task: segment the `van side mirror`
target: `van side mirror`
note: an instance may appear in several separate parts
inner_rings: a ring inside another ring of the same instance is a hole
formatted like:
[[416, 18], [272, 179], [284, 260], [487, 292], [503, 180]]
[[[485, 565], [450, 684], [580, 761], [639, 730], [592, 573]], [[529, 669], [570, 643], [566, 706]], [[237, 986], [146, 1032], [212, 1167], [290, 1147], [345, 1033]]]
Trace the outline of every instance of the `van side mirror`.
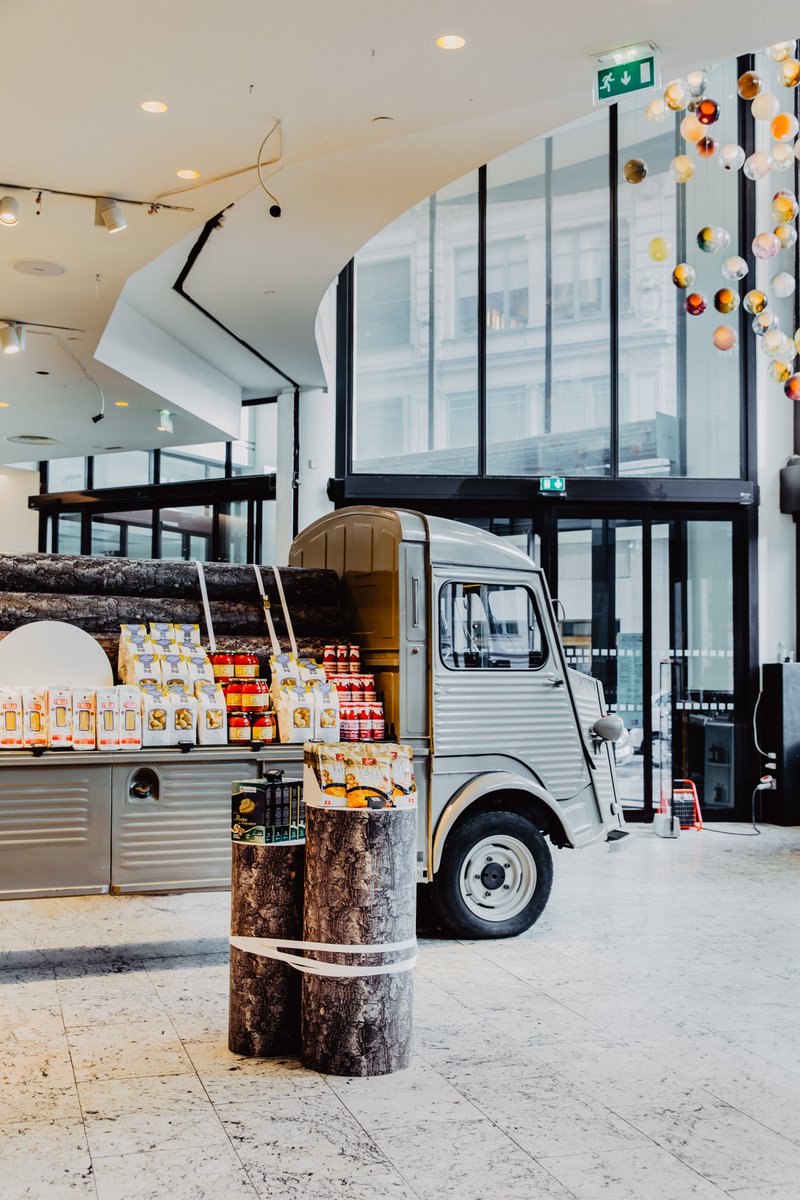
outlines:
[[609, 714], [601, 717], [596, 720], [592, 727], [592, 731], [595, 736], [605, 741], [618, 741], [625, 728], [622, 718], [615, 714]]

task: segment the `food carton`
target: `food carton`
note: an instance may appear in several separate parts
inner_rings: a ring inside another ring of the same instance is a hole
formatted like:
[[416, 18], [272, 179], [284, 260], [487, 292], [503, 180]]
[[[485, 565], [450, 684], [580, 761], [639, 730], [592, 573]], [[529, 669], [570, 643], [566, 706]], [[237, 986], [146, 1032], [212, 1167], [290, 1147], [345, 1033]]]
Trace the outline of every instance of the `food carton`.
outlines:
[[96, 750], [96, 691], [92, 688], [77, 687], [72, 689], [73, 713], [73, 747], [77, 750]]
[[73, 712], [72, 707], [72, 690], [68, 687], [51, 686], [48, 690], [48, 745], [54, 749], [67, 749], [72, 747]]
[[23, 707], [23, 744], [26, 748], [35, 747], [46, 747], [48, 743], [48, 735], [47, 722], [48, 710], [47, 691], [42, 688], [24, 688], [20, 690]]
[[197, 740], [199, 745], [227, 745], [227, 712], [225, 696], [221, 688], [212, 686], [196, 689], [197, 707]]
[[169, 717], [170, 745], [197, 744], [197, 732], [198, 700], [194, 695], [176, 690], [169, 694]]
[[119, 748], [125, 750], [141, 749], [142, 744], [141, 692], [136, 687], [122, 686], [117, 689], [119, 704]]
[[160, 689], [152, 687], [146, 687], [140, 690], [141, 701], [142, 747], [162, 747], [170, 745], [169, 712], [170, 706], [169, 697]]
[[110, 751], [119, 749], [120, 741], [120, 713], [119, 694], [116, 688], [98, 688], [96, 694], [97, 748], [103, 751]]
[[23, 742], [23, 714], [22, 699], [18, 690], [3, 688], [0, 691], [0, 747], [8, 749], [22, 748]]

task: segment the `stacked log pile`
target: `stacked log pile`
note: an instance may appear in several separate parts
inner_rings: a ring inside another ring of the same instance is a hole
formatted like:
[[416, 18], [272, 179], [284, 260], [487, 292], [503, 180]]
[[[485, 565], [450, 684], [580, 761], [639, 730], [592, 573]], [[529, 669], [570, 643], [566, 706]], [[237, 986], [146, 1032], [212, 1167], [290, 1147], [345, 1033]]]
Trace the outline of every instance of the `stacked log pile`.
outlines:
[[[44, 620], [64, 621], [78, 626], [96, 638], [116, 668], [120, 624], [159, 621], [194, 623], [200, 625], [202, 642], [209, 646], [196, 564], [184, 561], [113, 558], [50, 554], [0, 555], [0, 637], [28, 622]], [[259, 654], [264, 670], [270, 650], [262, 604], [252, 566], [211, 563], [204, 565], [211, 615], [219, 650], [235, 649]], [[338, 578], [333, 570], [281, 568], [281, 577], [300, 654], [320, 657], [325, 644], [345, 639]], [[272, 606], [272, 617], [283, 649], [289, 649], [288, 636], [272, 568], [261, 567], [264, 588]]]

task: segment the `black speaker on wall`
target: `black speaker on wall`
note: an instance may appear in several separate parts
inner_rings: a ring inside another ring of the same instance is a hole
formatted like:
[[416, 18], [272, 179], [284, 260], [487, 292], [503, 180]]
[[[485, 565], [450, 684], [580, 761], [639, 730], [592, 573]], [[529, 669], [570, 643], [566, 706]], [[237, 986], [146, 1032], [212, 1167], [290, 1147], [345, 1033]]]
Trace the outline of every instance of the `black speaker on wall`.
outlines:
[[779, 663], [763, 665], [762, 697], [758, 715], [758, 740], [763, 751], [776, 753], [776, 790], [763, 793], [763, 816], [766, 821], [784, 825], [800, 825], [800, 663]]

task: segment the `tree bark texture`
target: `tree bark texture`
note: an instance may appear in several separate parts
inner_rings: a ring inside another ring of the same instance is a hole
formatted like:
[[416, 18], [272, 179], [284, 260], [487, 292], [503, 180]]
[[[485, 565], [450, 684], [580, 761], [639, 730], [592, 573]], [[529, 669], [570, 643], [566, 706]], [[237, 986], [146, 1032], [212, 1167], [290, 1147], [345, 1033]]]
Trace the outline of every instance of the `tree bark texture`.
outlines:
[[[232, 947], [230, 965], [229, 1030], [228, 1047], [235, 1054], [257, 1057], [296, 1057], [299, 1049], [300, 1013], [300, 978], [296, 970], [285, 964]], [[231, 936], [300, 939], [302, 931], [304, 845], [247, 845], [233, 842], [232, 850]]]
[[[317, 809], [306, 809], [307, 827], [304, 921], [304, 941], [362, 945], [400, 942], [415, 937], [417, 810]], [[391, 1073], [410, 1066], [412, 1049], [413, 971], [391, 974], [344, 978], [304, 974], [302, 979], [301, 1052], [302, 1065], [329, 1074], [347, 1076], [371, 1076]], [[309, 952], [310, 956], [322, 961], [374, 966], [407, 958], [410, 951], [368, 955]]]

